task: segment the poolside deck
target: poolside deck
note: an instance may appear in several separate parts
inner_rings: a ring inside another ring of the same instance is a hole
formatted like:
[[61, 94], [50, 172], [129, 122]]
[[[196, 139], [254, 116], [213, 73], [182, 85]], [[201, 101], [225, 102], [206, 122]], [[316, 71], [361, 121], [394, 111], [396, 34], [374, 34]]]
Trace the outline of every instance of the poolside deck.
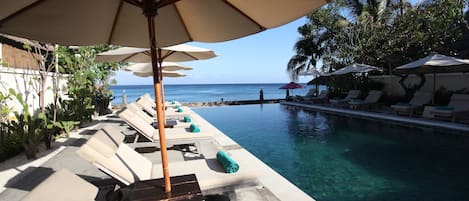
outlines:
[[[95, 166], [81, 158], [75, 153], [99, 128], [110, 124], [118, 126], [122, 129], [128, 129], [122, 120], [113, 115], [108, 115], [95, 120], [92, 125], [73, 132], [69, 138], [61, 142], [56, 143], [55, 150], [47, 151], [43, 151], [39, 158], [33, 161], [27, 161], [22, 154], [0, 164], [0, 200], [16, 201], [21, 199], [31, 190], [55, 171], [65, 168], [100, 188], [97, 198], [97, 200], [105, 200], [106, 193], [112, 186], [112, 179], [107, 175], [99, 171]], [[235, 185], [229, 185], [217, 188], [207, 189], [201, 189], [207, 200], [220, 200], [220, 195], [227, 196], [232, 200], [269, 200], [273, 201], [284, 200], [315, 200], [309, 196], [276, 172], [197, 114], [190, 110], [191, 116], [195, 122], [203, 125], [201, 127], [209, 130], [214, 133], [213, 138], [213, 142], [206, 142], [201, 144], [203, 157], [208, 158], [213, 158], [216, 154], [217, 150], [226, 150], [242, 156], [243, 160], [248, 161], [249, 167], [240, 167], [240, 168], [256, 174], [255, 180], [244, 181]], [[177, 150], [168, 150], [168, 156], [170, 161], [184, 161], [189, 157], [200, 157], [200, 155], [192, 156]], [[154, 163], [160, 163], [159, 151], [150, 153], [144, 155]]]
[[306, 110], [314, 111], [318, 111], [342, 115], [346, 115], [361, 118], [391, 122], [399, 124], [407, 124], [426, 127], [430, 127], [444, 129], [449, 129], [458, 132], [469, 132], [469, 124], [457, 123], [428, 119], [413, 117], [399, 116], [388, 112], [382, 113], [372, 111], [356, 110], [340, 107], [333, 107], [329, 105], [321, 104], [312, 104], [300, 102], [285, 101], [279, 103], [283, 105], [290, 106], [299, 107]]

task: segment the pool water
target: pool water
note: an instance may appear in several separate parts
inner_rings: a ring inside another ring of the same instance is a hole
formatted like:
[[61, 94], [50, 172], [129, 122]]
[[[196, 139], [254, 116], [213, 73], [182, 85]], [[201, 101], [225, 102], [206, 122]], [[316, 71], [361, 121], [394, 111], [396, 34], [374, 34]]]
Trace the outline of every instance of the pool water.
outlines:
[[397, 125], [384, 122], [359, 119], [322, 113], [291, 109], [277, 104], [267, 104], [265, 105], [254, 105], [202, 108], [193, 109], [199, 114], [271, 167], [318, 201], [368, 200], [372, 201], [383, 200], [450, 200], [455, 201], [469, 200], [469, 137], [446, 131]]

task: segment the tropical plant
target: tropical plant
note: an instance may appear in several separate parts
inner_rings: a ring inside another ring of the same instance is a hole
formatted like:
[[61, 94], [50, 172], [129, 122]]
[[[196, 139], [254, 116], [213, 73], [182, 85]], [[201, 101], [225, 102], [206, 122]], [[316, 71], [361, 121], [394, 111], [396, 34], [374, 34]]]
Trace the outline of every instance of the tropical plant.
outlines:
[[41, 126], [43, 126], [43, 118], [33, 118], [29, 111], [29, 107], [27, 103], [23, 100], [22, 94], [16, 92], [10, 88], [9, 91], [11, 95], [15, 97], [22, 107], [23, 111], [22, 112], [14, 111], [14, 114], [16, 118], [15, 120], [11, 120], [7, 126], [10, 131], [17, 135], [24, 149], [26, 157], [29, 159], [36, 158], [36, 154], [38, 150], [37, 146], [42, 139]]
[[[340, 1], [335, 4], [338, 11], [327, 14], [322, 13], [327, 7], [318, 10], [311, 14], [321, 19], [309, 18], [310, 22], [299, 28], [312, 27], [310, 23], [315, 23], [319, 26], [327, 27], [320, 22], [330, 20], [340, 19], [346, 21], [328, 40], [332, 42], [330, 46], [324, 50], [323, 46], [317, 46], [315, 41], [329, 35], [329, 31], [322, 31], [310, 36], [301, 33], [302, 37], [295, 46], [297, 53], [291, 60], [287, 68], [292, 78], [296, 77], [299, 71], [313, 65], [319, 60], [329, 69], [337, 70], [348, 64], [355, 63], [365, 63], [371, 65], [384, 67], [386, 73], [392, 73], [395, 67], [423, 57], [435, 52], [452, 56], [463, 56], [469, 54], [469, 46], [463, 44], [464, 38], [469, 38], [469, 32], [467, 20], [467, 12], [464, 13], [467, 0], [429, 0], [420, 2], [414, 5], [404, 0], [397, 1], [385, 0], [345, 0], [341, 5]], [[313, 63], [304, 58], [314, 58]], [[321, 30], [335, 30], [328, 27]], [[403, 88], [408, 92], [414, 89]], [[301, 46], [297, 44], [313, 44]]]
[[61, 67], [60, 72], [70, 74], [68, 81], [68, 95], [70, 99], [65, 101], [63, 107], [69, 114], [71, 118], [67, 120], [76, 120], [82, 123], [90, 121], [94, 111], [98, 111], [101, 115], [106, 112], [103, 108], [107, 108], [108, 104], [112, 99], [112, 94], [108, 87], [114, 82], [109, 78], [113, 75], [113, 71], [119, 67], [118, 63], [103, 63], [95, 62], [94, 59], [97, 53], [108, 50], [113, 46], [90, 46], [71, 49], [64, 47], [59, 47], [59, 63]]
[[301, 36], [294, 46], [296, 53], [289, 61], [287, 66], [287, 70], [289, 73], [291, 81], [297, 81], [300, 72], [307, 71], [313, 68], [320, 70], [317, 65], [318, 61], [324, 58], [324, 56], [329, 54], [334, 51], [335, 45], [334, 35], [338, 33], [344, 26], [347, 26], [348, 22], [339, 12], [341, 6], [340, 1], [337, 1], [317, 10], [307, 16], [309, 21], [304, 25], [299, 27], [298, 31]]

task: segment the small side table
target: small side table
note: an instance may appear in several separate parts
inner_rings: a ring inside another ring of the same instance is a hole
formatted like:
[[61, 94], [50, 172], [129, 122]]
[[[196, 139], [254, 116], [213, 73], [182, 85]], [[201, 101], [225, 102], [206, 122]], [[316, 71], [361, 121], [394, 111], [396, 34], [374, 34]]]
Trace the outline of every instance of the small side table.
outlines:
[[164, 190], [164, 178], [141, 181], [134, 183], [130, 188], [132, 189], [131, 198], [130, 200], [135, 201], [148, 201], [165, 200], [169, 201], [174, 200], [180, 201], [184, 200], [197, 201], [201, 201], [204, 199], [202, 194], [195, 174], [189, 174], [191, 175], [176, 176], [170, 178], [171, 182], [171, 193], [166, 194]]

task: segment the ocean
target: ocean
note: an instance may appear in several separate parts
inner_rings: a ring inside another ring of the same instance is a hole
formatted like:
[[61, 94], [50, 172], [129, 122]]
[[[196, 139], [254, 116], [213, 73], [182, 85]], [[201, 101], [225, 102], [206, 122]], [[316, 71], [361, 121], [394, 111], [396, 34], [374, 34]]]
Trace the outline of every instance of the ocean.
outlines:
[[[246, 100], [259, 100], [259, 91], [262, 89], [264, 93], [264, 99], [278, 99], [285, 98], [286, 91], [278, 88], [285, 84], [283, 83], [273, 83], [271, 84], [201, 84], [179, 85], [165, 85], [165, 100], [176, 100], [180, 102], [210, 102], [219, 101], [223, 98], [224, 101]], [[112, 105], [118, 105], [122, 104], [122, 97], [124, 90], [128, 101], [129, 102], [135, 101], [137, 98], [145, 93], [148, 93], [153, 96], [153, 85], [116, 85], [110, 87], [115, 98], [112, 102]], [[305, 95], [314, 86], [309, 86], [305, 84], [302, 84], [305, 88], [290, 90], [290, 95]]]

